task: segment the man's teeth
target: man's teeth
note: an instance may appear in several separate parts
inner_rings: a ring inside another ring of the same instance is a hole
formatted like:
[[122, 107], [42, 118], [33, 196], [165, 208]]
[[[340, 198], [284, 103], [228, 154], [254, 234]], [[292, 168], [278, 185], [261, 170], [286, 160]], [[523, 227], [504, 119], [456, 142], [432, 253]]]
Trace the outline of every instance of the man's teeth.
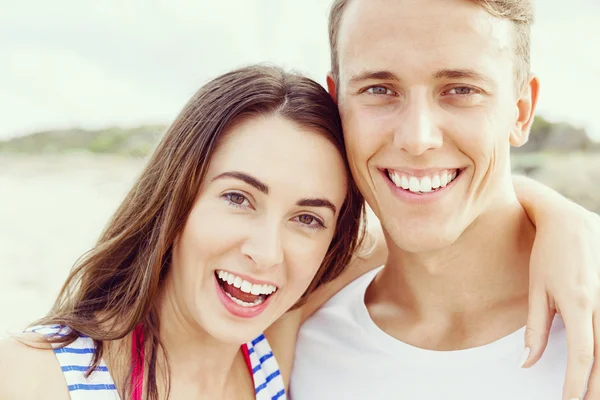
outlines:
[[217, 274], [222, 281], [239, 289], [243, 292], [248, 293], [254, 295], [270, 295], [278, 289], [275, 286], [267, 284], [262, 285], [260, 284], [253, 284], [245, 280], [238, 276], [236, 276], [231, 273], [221, 270], [219, 270]]
[[449, 170], [428, 176], [420, 177], [420, 178], [413, 176], [396, 172], [392, 170], [388, 170], [388, 176], [397, 187], [416, 193], [428, 193], [440, 188], [445, 187], [456, 178], [458, 174], [458, 170]]

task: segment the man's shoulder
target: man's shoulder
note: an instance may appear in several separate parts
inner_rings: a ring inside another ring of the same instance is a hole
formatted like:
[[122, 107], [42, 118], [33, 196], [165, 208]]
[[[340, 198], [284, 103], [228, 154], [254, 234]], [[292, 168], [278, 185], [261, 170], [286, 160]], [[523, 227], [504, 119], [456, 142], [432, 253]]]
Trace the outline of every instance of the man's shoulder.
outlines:
[[32, 333], [27, 333], [0, 340], [0, 399], [20, 399], [24, 400], [44, 398], [63, 399], [69, 399], [68, 391], [62, 373], [50, 344], [38, 334]]

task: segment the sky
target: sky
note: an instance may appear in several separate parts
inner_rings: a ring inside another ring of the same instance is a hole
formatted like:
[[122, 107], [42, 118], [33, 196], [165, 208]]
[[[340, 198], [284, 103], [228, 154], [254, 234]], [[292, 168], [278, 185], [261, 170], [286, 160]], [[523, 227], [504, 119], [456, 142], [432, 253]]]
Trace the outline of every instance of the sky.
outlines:
[[[205, 82], [224, 72], [250, 63], [269, 62], [304, 73], [323, 84], [329, 65], [327, 18], [331, 0], [95, 0], [0, 0], [0, 139], [41, 130], [80, 127], [92, 129], [118, 125], [127, 127], [147, 123], [170, 123], [191, 95]], [[600, 112], [596, 109], [600, 86], [600, 0], [538, 0], [532, 43], [532, 68], [542, 81], [538, 113], [553, 121], [567, 121], [583, 128], [600, 140]]]

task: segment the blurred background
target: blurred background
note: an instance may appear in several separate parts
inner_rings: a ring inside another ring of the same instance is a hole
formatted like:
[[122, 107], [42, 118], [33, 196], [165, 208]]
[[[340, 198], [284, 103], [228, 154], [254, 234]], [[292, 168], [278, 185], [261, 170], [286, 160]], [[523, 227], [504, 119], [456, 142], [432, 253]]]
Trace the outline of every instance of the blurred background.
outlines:
[[[135, 0], [122, 1], [44, 0], [0, 1], [0, 336], [19, 329], [46, 313], [76, 259], [93, 245], [98, 235], [143, 166], [147, 154], [187, 100], [204, 82], [230, 69], [256, 62], [271, 62], [306, 74], [323, 84], [329, 65], [327, 22], [330, 0], [283, 1], [279, 0]], [[600, 83], [600, 50], [596, 42], [600, 35], [600, 2], [596, 0], [538, 0], [537, 19], [533, 32], [532, 66], [543, 82], [538, 114], [529, 145], [513, 153], [514, 171], [534, 177], [595, 212], [600, 210], [600, 112], [596, 109]]]

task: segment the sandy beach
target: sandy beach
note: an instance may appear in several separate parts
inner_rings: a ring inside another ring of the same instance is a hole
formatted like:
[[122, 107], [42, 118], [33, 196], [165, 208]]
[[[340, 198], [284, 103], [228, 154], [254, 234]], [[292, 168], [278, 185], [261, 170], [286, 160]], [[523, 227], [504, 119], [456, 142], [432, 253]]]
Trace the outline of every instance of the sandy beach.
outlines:
[[47, 312], [77, 258], [92, 246], [112, 213], [143, 166], [143, 160], [82, 155], [38, 156], [0, 156], [0, 337], [8, 332], [18, 331]]

